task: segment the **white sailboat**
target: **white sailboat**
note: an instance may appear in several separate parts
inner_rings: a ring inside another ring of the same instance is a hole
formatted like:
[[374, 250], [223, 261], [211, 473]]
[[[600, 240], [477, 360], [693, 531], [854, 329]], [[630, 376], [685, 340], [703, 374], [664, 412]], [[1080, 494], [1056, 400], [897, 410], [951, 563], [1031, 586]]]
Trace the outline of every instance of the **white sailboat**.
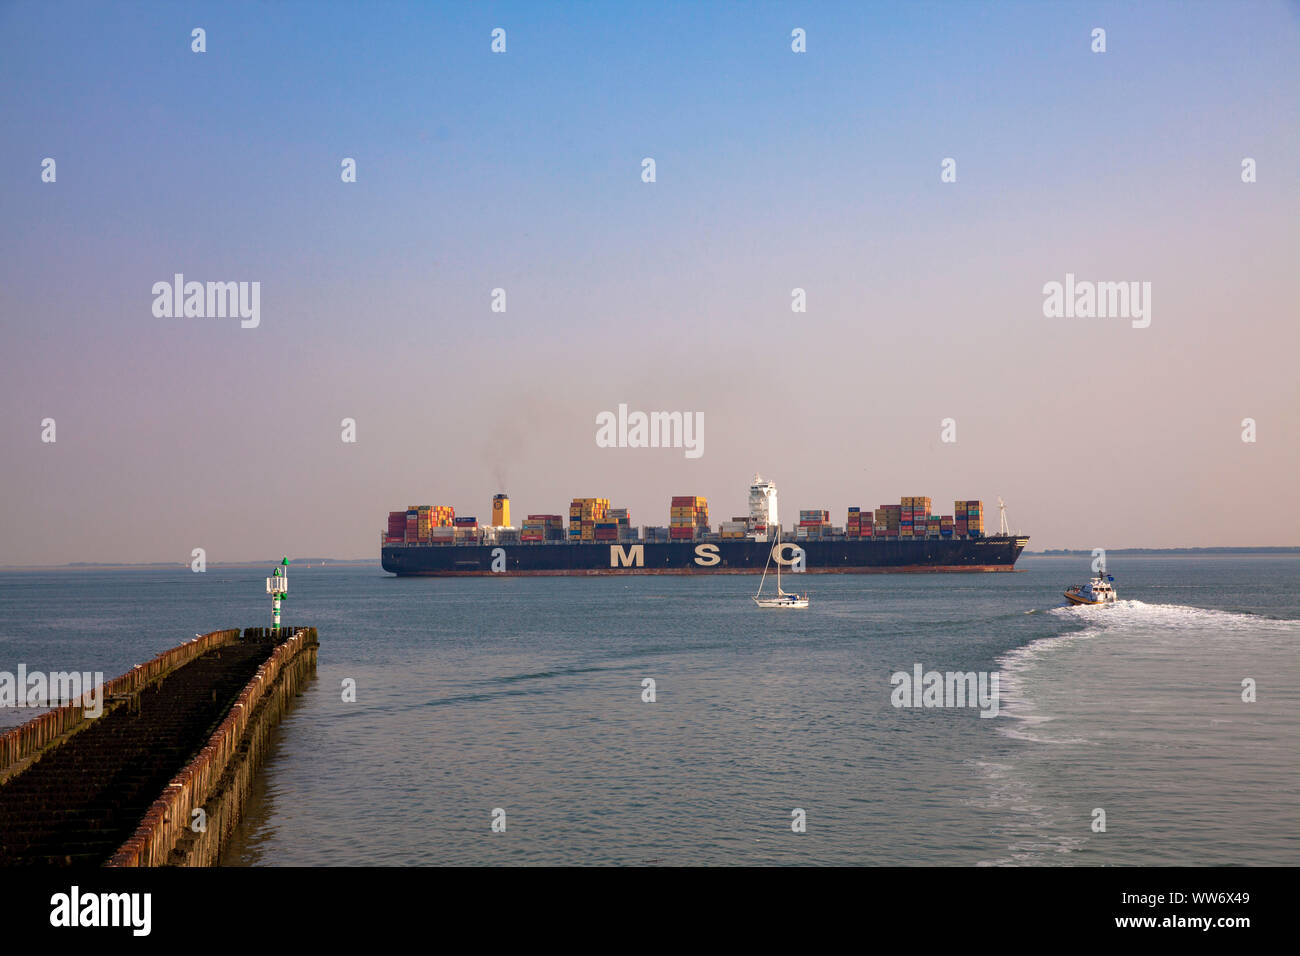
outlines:
[[782, 590], [780, 585], [781, 561], [777, 559], [777, 587], [775, 596], [764, 597], [762, 593], [768, 567], [772, 561], [772, 555], [780, 543], [780, 529], [778, 525], [775, 541], [770, 550], [758, 591], [753, 597], [755, 604], [761, 608], [788, 608], [793, 609], [810, 607], [810, 600], [808, 594], [790, 594]]

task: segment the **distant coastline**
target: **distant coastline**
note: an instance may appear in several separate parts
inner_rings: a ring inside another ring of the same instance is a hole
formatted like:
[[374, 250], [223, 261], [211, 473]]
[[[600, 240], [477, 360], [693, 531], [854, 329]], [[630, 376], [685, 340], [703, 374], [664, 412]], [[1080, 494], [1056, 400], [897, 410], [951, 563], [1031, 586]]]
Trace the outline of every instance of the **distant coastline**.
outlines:
[[[1300, 554], [1300, 547], [1292, 546], [1282, 547], [1194, 547], [1172, 548], [1106, 548], [1107, 555], [1197, 556], [1291, 555]], [[1047, 549], [1040, 551], [1025, 550], [1022, 555], [1045, 556], [1071, 556], [1082, 555], [1091, 556], [1093, 549]]]

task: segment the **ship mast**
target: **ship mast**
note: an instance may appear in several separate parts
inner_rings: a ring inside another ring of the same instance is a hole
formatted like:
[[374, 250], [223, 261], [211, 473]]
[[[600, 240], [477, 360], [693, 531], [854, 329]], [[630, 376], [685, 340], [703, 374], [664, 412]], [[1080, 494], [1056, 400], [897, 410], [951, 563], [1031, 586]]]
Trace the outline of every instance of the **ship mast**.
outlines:
[[[781, 565], [782, 561], [780, 552], [776, 554], [777, 584], [777, 596], [780, 597], [784, 593], [781, 587]], [[773, 548], [780, 549], [781, 529], [779, 525], [777, 529], [776, 542]]]
[[999, 532], [1000, 536], [1009, 537], [1010, 533], [1006, 515], [1005, 503], [999, 495], [998, 500], [1000, 515], [1000, 527]]

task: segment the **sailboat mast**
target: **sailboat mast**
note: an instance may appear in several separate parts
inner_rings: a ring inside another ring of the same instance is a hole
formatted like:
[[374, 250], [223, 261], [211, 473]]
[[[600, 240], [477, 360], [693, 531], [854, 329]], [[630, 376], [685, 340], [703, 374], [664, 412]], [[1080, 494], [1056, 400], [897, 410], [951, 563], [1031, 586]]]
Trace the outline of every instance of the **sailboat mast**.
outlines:
[[[781, 573], [781, 558], [778, 554], [776, 559], [777, 575], [777, 593], [779, 597], [782, 593], [780, 577]], [[779, 547], [780, 542], [781, 530], [778, 526], [776, 538], [776, 547]]]
[[756, 598], [761, 595], [768, 567], [770, 566], [772, 552], [770, 547], [768, 557], [765, 563], [763, 574], [760, 580], [760, 586], [756, 594]]

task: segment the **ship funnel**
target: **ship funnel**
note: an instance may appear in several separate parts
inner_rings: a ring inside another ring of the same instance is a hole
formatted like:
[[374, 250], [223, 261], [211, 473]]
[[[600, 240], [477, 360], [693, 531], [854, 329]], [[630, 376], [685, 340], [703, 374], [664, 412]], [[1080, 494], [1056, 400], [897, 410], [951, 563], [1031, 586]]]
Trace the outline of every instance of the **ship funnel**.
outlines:
[[492, 526], [503, 528], [510, 527], [510, 502], [508, 496], [504, 493], [500, 493], [493, 496], [492, 507]]

